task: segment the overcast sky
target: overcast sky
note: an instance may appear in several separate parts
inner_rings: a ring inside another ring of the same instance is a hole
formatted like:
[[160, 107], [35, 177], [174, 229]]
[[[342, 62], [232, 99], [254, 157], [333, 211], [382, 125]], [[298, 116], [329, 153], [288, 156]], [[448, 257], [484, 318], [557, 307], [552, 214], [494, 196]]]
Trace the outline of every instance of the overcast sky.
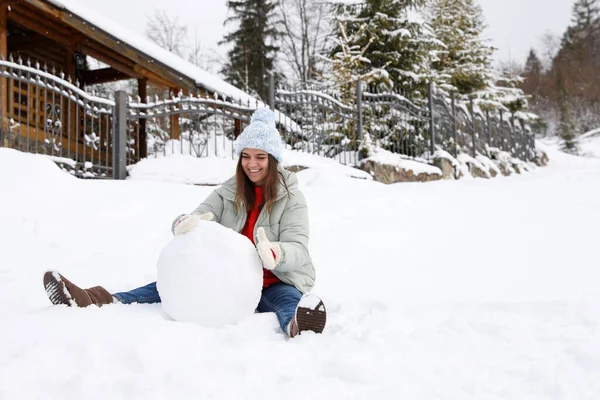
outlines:
[[[573, 0], [478, 0], [482, 6], [488, 27], [486, 34], [498, 50], [495, 55], [496, 60], [504, 61], [511, 59], [523, 63], [530, 48], [540, 46], [539, 39], [547, 30], [561, 36], [570, 21]], [[225, 31], [223, 22], [227, 14], [226, 0], [78, 0], [76, 1], [107, 16], [132, 30], [144, 35], [147, 15], [151, 15], [154, 8], [165, 9], [172, 15], [177, 15], [182, 23], [189, 27], [191, 36], [195, 30], [205, 48], [218, 48], [217, 42], [221, 39]]]

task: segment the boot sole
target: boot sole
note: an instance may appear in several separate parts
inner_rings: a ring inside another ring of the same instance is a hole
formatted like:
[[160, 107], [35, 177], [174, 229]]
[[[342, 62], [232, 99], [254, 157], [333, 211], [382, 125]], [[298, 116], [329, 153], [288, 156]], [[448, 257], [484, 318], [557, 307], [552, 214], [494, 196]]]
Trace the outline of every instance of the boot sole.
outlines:
[[298, 334], [300, 334], [304, 331], [310, 331], [321, 334], [326, 326], [326, 309], [321, 299], [313, 295], [308, 295], [303, 298], [298, 306], [296, 313], [296, 321], [298, 329]]
[[60, 275], [56, 272], [52, 271], [47, 271], [44, 275], [43, 281], [46, 293], [51, 302], [55, 305], [61, 305], [74, 306], [76, 305], [66, 288], [64, 282], [60, 279]]

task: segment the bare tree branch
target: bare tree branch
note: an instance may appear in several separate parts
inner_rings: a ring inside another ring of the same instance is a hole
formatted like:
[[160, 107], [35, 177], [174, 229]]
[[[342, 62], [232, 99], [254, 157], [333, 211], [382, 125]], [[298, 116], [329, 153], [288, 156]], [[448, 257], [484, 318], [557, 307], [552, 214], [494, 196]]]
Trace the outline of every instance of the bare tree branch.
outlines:
[[161, 47], [179, 56], [183, 57], [185, 47], [187, 31], [187, 27], [179, 23], [178, 17], [170, 17], [165, 10], [155, 9], [153, 16], [149, 17], [146, 26], [146, 36]]

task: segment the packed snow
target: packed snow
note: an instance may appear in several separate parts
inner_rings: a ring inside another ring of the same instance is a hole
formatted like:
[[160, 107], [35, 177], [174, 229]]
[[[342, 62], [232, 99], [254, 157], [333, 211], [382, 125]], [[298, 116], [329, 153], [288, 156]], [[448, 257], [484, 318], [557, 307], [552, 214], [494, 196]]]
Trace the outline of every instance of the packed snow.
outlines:
[[192, 231], [175, 237], [160, 253], [157, 266], [157, 287], [161, 300], [161, 304], [166, 314], [177, 321], [194, 322], [202, 326], [219, 327], [237, 323], [254, 313], [260, 299], [263, 280], [262, 264], [254, 246], [248, 238], [215, 222], [199, 221], [198, 226]]
[[215, 188], [162, 182], [159, 172], [151, 180], [104, 181], [79, 180], [61, 172], [49, 159], [0, 148], [2, 203], [0, 210], [0, 311], [3, 323], [0, 332], [0, 399], [201, 399], [205, 398], [292, 399], [599, 399], [600, 394], [600, 276], [597, 232], [600, 220], [600, 159], [565, 155], [549, 145], [550, 166], [510, 177], [386, 185], [371, 180], [355, 179], [332, 169], [307, 169], [297, 174], [308, 203], [311, 233], [310, 250], [318, 273], [315, 293], [324, 299], [328, 312], [328, 324], [322, 336], [310, 333], [288, 340], [273, 314], [254, 314], [233, 325], [215, 329], [168, 319], [159, 305], [112, 305], [79, 309], [50, 305], [42, 286], [43, 271], [56, 269], [81, 286], [102, 285], [113, 293], [131, 289], [155, 280], [157, 260], [162, 249], [173, 239], [169, 226], [175, 216], [192, 210]]
[[[199, 158], [189, 154], [180, 154], [176, 153], [169, 153], [166, 157], [159, 155], [155, 157], [151, 156], [133, 165], [128, 167], [129, 179], [136, 180], [144, 180], [203, 185], [217, 185], [222, 183], [235, 173], [237, 161], [230, 152], [224, 153], [220, 156], [212, 156]], [[367, 180], [373, 180], [372, 176], [366, 172], [340, 163], [334, 160], [325, 158], [312, 154], [298, 151], [284, 150], [282, 154], [282, 165], [287, 167], [291, 166], [318, 170], [324, 172]]]
[[600, 133], [593, 134], [595, 135], [582, 136], [579, 141], [579, 145], [581, 149], [582, 154], [585, 156], [600, 158]]

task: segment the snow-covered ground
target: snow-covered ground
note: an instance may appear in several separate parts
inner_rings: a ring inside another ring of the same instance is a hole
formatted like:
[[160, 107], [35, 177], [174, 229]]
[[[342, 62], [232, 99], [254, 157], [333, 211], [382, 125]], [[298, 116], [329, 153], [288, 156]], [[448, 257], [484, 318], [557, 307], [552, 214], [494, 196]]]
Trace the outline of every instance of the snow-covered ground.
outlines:
[[579, 143], [581, 152], [584, 156], [600, 158], [600, 130], [596, 130], [587, 133], [589, 134], [584, 135], [579, 139]]
[[600, 159], [568, 156], [549, 148], [550, 165], [520, 176], [425, 183], [385, 185], [369, 180], [354, 179], [335, 169], [308, 169], [297, 174], [309, 204], [312, 255], [318, 272], [316, 292], [326, 301], [330, 317], [324, 335], [306, 334], [289, 341], [280, 331], [274, 315], [257, 314], [235, 326], [213, 329], [167, 320], [159, 305], [114, 305], [81, 309], [51, 306], [42, 288], [43, 271], [56, 268], [81, 286], [103, 285], [115, 293], [155, 280], [157, 254], [171, 239], [170, 224], [174, 216], [193, 209], [213, 188], [147, 180], [109, 181], [78, 180], [61, 172], [47, 159], [0, 148], [0, 261], [0, 399], [393, 399], [596, 399], [600, 398], [600, 257], [597, 232], [600, 225]]

